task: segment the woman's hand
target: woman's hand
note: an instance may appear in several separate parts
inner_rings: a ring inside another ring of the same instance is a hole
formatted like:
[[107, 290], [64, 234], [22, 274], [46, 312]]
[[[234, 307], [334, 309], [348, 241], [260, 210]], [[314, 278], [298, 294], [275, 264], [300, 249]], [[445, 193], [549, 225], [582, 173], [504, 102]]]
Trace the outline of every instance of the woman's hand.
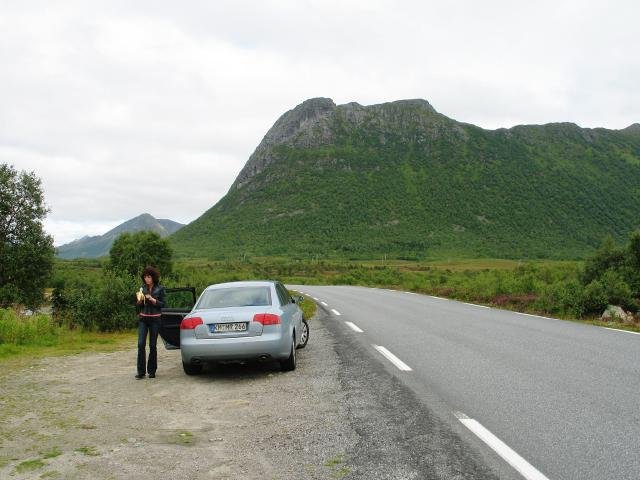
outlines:
[[146, 294], [145, 297], [147, 300], [152, 301], [153, 304], [157, 303], [156, 299], [151, 296], [150, 294]]

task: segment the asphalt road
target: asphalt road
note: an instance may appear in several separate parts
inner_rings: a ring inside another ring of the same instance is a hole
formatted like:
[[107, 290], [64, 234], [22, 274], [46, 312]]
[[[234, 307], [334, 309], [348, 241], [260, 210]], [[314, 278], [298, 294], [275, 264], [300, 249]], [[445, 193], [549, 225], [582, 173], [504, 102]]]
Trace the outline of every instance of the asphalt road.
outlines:
[[370, 357], [372, 364], [395, 377], [404, 388], [409, 389], [420, 406], [401, 405], [402, 408], [420, 408], [437, 417], [486, 461], [489, 470], [500, 477], [540, 479], [640, 479], [640, 335], [558, 320], [536, 317], [405, 292], [357, 287], [327, 286], [291, 286], [297, 290], [316, 298], [318, 305], [327, 312], [329, 323], [354, 346], [354, 354]]

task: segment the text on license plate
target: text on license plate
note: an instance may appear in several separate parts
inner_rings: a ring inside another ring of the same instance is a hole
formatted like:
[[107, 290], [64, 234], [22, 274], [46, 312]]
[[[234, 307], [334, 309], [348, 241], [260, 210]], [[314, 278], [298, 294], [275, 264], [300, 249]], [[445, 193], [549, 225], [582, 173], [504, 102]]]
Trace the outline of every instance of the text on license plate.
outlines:
[[247, 330], [247, 322], [238, 322], [236, 323], [219, 323], [210, 325], [210, 330], [212, 333], [231, 332], [238, 332]]

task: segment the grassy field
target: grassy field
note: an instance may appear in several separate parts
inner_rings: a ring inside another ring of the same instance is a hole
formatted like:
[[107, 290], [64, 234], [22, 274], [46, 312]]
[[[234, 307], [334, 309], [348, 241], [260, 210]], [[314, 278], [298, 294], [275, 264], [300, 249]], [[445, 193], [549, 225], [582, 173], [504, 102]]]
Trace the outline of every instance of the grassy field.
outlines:
[[8, 309], [0, 309], [0, 361], [4, 367], [12, 363], [22, 365], [35, 358], [64, 355], [72, 355], [84, 352], [109, 352], [129, 348], [133, 348], [136, 344], [136, 332], [132, 330], [108, 333], [93, 332], [75, 328], [71, 329], [64, 325], [59, 325], [49, 315], [37, 314], [29, 317], [19, 316], [13, 311]]

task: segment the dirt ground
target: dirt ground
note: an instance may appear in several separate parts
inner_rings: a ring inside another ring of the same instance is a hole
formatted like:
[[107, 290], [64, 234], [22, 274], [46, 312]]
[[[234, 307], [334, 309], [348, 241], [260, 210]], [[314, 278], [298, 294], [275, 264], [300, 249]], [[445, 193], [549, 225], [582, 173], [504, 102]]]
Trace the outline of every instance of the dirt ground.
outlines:
[[0, 372], [0, 478], [21, 479], [34, 478], [95, 479], [211, 479], [240, 478], [247, 479], [340, 478], [349, 475], [347, 453], [358, 440], [349, 420], [337, 373], [339, 364], [330, 336], [320, 321], [312, 319], [310, 323], [311, 335], [308, 347], [298, 351], [298, 367], [294, 372], [281, 373], [277, 364], [222, 366], [207, 370], [200, 376], [188, 376], [183, 373], [179, 351], [167, 351], [159, 340], [159, 368], [155, 379], [135, 380], [136, 349], [109, 353], [96, 353], [43, 359], [24, 369]]

